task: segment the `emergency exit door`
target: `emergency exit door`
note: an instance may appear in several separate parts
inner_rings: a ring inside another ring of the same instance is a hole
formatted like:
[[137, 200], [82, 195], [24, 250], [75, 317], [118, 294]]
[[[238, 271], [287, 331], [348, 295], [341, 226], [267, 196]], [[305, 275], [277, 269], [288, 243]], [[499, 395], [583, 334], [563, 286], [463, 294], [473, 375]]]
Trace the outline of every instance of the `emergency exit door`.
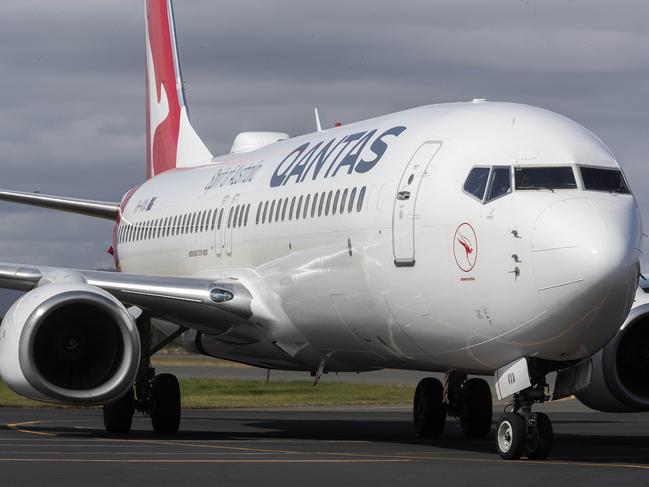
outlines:
[[415, 221], [417, 217], [417, 198], [421, 183], [443, 142], [427, 142], [420, 146], [408, 163], [403, 171], [395, 197], [393, 212], [393, 244], [394, 262], [397, 267], [415, 266]]

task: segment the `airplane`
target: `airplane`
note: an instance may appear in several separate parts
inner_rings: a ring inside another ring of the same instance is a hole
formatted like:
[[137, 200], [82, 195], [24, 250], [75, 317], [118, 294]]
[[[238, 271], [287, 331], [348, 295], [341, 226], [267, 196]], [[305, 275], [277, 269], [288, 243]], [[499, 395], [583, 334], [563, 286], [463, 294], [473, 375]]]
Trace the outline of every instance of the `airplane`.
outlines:
[[[27, 291], [8, 311], [0, 327], [0, 375], [15, 392], [37, 400], [76, 405], [102, 405], [106, 431], [127, 434], [136, 410], [150, 416], [155, 433], [175, 434], [181, 419], [179, 381], [171, 374], [155, 374], [150, 357], [179, 336], [190, 351], [269, 369], [307, 371], [317, 379], [327, 372], [360, 372], [389, 368], [446, 373], [444, 382], [430, 376], [419, 381], [413, 399], [413, 422], [418, 436], [439, 438], [448, 416], [457, 418], [466, 437], [483, 438], [491, 434], [493, 409], [491, 387], [483, 377], [493, 375], [498, 399], [512, 398], [495, 427], [495, 449], [503, 459], [544, 459], [550, 454], [554, 436], [549, 416], [532, 410], [537, 403], [573, 395], [589, 407], [605, 411], [649, 411], [648, 294], [639, 284], [642, 231], [639, 206], [614, 155], [595, 134], [562, 115], [527, 105], [482, 100], [424, 106], [359, 122], [327, 128], [296, 137], [276, 132], [245, 132], [236, 136], [230, 153], [214, 157], [191, 125], [182, 77], [171, 0], [146, 0], [146, 180], [128, 191], [119, 203], [1, 190], [0, 199], [105, 219], [114, 225], [112, 248], [117, 272], [61, 268], [26, 264], [0, 263], [0, 287]], [[152, 344], [152, 327], [161, 330], [167, 338]], [[552, 395], [547, 377], [557, 373]]]

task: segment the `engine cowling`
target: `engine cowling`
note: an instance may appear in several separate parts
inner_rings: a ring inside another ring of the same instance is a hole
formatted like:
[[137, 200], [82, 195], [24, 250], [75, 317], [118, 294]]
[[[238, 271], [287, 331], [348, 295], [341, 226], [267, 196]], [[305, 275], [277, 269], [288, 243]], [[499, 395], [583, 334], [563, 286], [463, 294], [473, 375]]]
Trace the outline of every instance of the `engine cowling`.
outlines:
[[618, 412], [649, 411], [649, 294], [639, 288], [636, 294], [636, 299], [629, 315], [617, 334], [605, 347], [592, 357], [591, 385], [575, 394], [577, 398], [587, 406], [601, 411]]
[[140, 338], [133, 319], [123, 305], [107, 292], [83, 282], [53, 283], [34, 289], [16, 301], [6, 314], [0, 326], [0, 376], [16, 392], [24, 396], [43, 401], [73, 404], [103, 404], [119, 398], [133, 385], [139, 364], [140, 352]]

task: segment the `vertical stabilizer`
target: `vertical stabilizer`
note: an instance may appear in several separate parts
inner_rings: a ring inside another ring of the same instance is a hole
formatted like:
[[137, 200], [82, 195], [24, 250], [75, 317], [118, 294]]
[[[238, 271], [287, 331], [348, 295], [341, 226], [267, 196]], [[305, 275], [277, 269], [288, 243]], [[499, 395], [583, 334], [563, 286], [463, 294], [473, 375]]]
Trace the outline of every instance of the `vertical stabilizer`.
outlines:
[[212, 158], [212, 154], [197, 134], [190, 123], [181, 73], [175, 30], [172, 4], [171, 0], [145, 0], [146, 42], [146, 87], [147, 179], [165, 171], [177, 167], [187, 167], [209, 162]]

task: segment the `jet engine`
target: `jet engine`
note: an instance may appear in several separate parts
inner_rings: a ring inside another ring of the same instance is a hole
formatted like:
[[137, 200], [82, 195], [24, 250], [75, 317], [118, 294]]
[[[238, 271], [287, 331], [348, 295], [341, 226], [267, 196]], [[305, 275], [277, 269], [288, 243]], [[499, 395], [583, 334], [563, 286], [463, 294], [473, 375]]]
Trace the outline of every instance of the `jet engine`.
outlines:
[[649, 294], [640, 287], [636, 294], [636, 299], [632, 309], [625, 322], [615, 337], [601, 350], [591, 358], [592, 366], [590, 385], [575, 394], [578, 399], [587, 406], [601, 411], [616, 412], [649, 411]]
[[13, 304], [0, 325], [0, 376], [13, 390], [24, 396], [43, 401], [74, 404], [102, 404], [118, 399], [133, 385], [139, 364], [140, 352], [140, 338], [133, 319], [123, 305], [111, 295], [99, 288], [81, 282], [63, 283], [54, 282], [30, 291]]

